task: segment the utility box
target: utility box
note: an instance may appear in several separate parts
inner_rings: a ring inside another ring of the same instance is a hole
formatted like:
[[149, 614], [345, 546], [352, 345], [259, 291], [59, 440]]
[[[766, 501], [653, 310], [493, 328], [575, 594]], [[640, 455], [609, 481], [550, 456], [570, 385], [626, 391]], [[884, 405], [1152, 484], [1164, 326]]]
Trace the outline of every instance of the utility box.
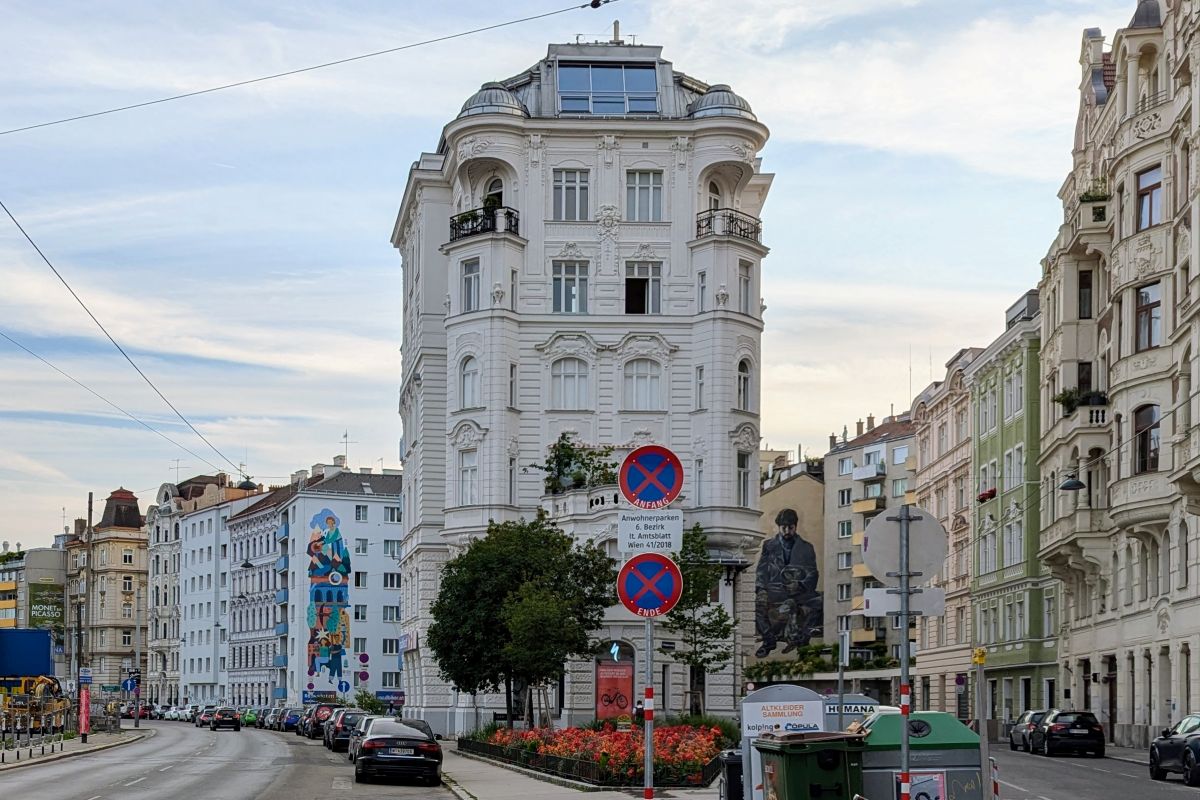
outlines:
[[753, 745], [762, 759], [764, 800], [845, 800], [861, 793], [863, 788], [863, 770], [864, 736], [841, 733], [811, 732], [797, 733], [764, 734], [754, 740]]
[[[908, 717], [910, 761], [910, 797], [914, 800], [944, 800], [950, 796], [958, 800], [985, 800], [985, 782], [981, 779], [979, 737], [952, 714], [941, 712], [914, 712]], [[899, 796], [899, 775], [901, 768], [900, 745], [902, 715], [889, 713], [866, 718], [862, 727], [866, 735], [863, 759], [863, 795], [874, 800], [896, 800]]]

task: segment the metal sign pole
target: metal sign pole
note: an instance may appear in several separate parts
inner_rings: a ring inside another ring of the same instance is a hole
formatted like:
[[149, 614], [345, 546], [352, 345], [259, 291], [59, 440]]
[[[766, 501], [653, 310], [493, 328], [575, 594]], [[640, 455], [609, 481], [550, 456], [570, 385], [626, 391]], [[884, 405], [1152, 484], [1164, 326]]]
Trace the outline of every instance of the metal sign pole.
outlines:
[[838, 697], [838, 711], [837, 715], [839, 732], [845, 730], [844, 723], [844, 670], [849, 661], [850, 632], [846, 631], [839, 631], [839, 651], [837, 691]]
[[141, 646], [141, 587], [139, 583], [136, 591], [135, 600], [135, 622], [134, 637], [135, 653], [134, 668], [137, 679], [133, 687], [134, 701], [134, 728], [140, 728], [140, 713], [141, 709], [140, 686]]
[[910, 605], [909, 544], [911, 515], [910, 507], [906, 504], [901, 506], [899, 513], [900, 533], [899, 539], [900, 561], [899, 565], [901, 634], [902, 638], [901, 644], [900, 705], [902, 717], [901, 732], [901, 753], [900, 800], [910, 800], [910, 760], [908, 719], [910, 712], [909, 660], [910, 656], [909, 629]]
[[653, 623], [648, 617], [645, 622], [645, 648], [646, 652], [645, 663], [644, 728], [645, 757], [644, 770], [644, 799], [650, 800], [654, 797], [653, 738], [654, 719], [653, 658]]

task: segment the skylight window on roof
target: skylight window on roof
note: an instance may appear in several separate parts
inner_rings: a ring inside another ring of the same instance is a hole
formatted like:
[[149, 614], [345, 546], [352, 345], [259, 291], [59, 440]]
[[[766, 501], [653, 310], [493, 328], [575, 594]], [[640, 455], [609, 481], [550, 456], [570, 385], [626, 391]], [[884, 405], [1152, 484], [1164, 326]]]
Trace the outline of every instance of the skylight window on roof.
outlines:
[[654, 64], [637, 65], [560, 63], [558, 70], [558, 88], [560, 113], [567, 114], [621, 115], [629, 114], [658, 113], [657, 79]]

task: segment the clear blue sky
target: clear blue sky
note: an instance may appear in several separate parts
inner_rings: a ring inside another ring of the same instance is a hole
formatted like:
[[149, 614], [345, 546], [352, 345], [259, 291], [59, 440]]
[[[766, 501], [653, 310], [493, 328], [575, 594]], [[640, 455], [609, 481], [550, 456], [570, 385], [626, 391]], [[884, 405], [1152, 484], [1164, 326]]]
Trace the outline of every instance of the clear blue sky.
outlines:
[[[230, 458], [267, 482], [340, 452], [342, 432], [350, 429], [352, 465], [397, 466], [400, 260], [387, 242], [408, 167], [481, 82], [515, 74], [543, 57], [547, 42], [606, 37], [614, 19], [640, 42], [660, 44], [676, 68], [705, 81], [731, 83], [772, 130], [763, 168], [778, 175], [763, 220], [772, 254], [765, 265], [764, 432], [766, 444], [823, 452], [828, 434], [866, 414], [902, 410], [959, 347], [985, 344], [1001, 330], [1004, 307], [1038, 280], [1038, 263], [1061, 221], [1055, 192], [1069, 165], [1083, 27], [1100, 26], [1107, 36], [1132, 15], [1136, 2], [932, 0], [622, 0], [611, 5], [278, 81], [52, 128], [0, 136], [0, 197], [157, 383]], [[12, 1], [0, 31], [0, 130], [376, 50], [563, 6], [551, 1], [434, 3], [127, 2], [119, 4]], [[147, 500], [181, 457], [183, 477], [213, 468], [140, 428], [21, 352], [0, 340], [0, 536], [28, 546], [47, 544], [66, 517], [81, 516], [89, 489], [101, 499], [120, 484]], [[225, 464], [180, 424], [109, 345], [5, 219], [0, 225], [0, 328], [214, 463]]]

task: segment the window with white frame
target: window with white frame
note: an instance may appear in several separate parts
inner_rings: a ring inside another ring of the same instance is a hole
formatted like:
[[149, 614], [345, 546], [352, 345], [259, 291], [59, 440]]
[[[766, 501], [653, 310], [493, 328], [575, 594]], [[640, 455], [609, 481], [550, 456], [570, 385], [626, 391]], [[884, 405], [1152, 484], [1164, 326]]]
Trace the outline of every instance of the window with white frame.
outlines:
[[661, 314], [662, 274], [662, 262], [627, 262], [626, 267], [625, 294], [625, 314]]
[[401, 573], [387, 572], [383, 576], [383, 589], [402, 589]]
[[838, 538], [844, 539], [852, 537], [852, 522], [849, 520], [842, 520], [837, 523]]
[[1006, 374], [1003, 383], [1003, 394], [1004, 416], [1006, 420], [1012, 418], [1014, 403], [1014, 377], [1010, 374]]
[[837, 618], [838, 631], [850, 631], [852, 628], [852, 617], [848, 615], [839, 615]]
[[569, 169], [554, 169], [553, 174], [553, 219], [561, 221], [588, 220], [589, 180], [589, 170]]
[[400, 606], [392, 605], [385, 605], [383, 608], [383, 622], [398, 622], [401, 618], [401, 610]]
[[843, 457], [838, 460], [838, 476], [850, 475], [853, 471], [854, 467], [853, 457]]
[[588, 278], [589, 266], [587, 262], [579, 261], [554, 261], [552, 265], [552, 284], [553, 304], [552, 309], [554, 313], [588, 313]]
[[738, 363], [737, 372], [737, 409], [745, 411], [752, 411], [751, 390], [751, 368], [749, 360], [743, 359]]
[[468, 356], [461, 362], [460, 375], [460, 409], [476, 408], [481, 406], [481, 382], [479, 361], [472, 356]]
[[369, 510], [367, 505], [355, 505], [355, 520], [358, 522], [364, 522], [368, 521]]
[[703, 312], [707, 311], [707, 276], [705, 271], [699, 271], [697, 274], [697, 308], [699, 312]]
[[652, 222], [663, 221], [662, 202], [663, 190], [662, 181], [663, 173], [659, 171], [629, 171], [627, 175], [626, 220], [637, 222]]
[[[399, 558], [402, 551], [401, 544], [401, 540], [384, 540], [383, 545], [383, 552], [386, 557], [393, 558]], [[365, 545], [364, 547], [364, 554], [365, 552]]]
[[839, 489], [837, 495], [838, 506], [843, 507], [851, 505], [851, 496], [852, 490], [848, 488], [844, 489]]
[[753, 472], [751, 462], [752, 457], [750, 453], [739, 451], [737, 455], [737, 506], [744, 508], [750, 508], [752, 499], [752, 476]]
[[381, 651], [383, 655], [399, 655], [400, 651], [399, 644], [399, 639], [395, 638], [384, 638], [382, 641], [382, 646]]
[[849, 552], [837, 552], [837, 569], [842, 570], [852, 568], [852, 554]]
[[663, 406], [661, 391], [662, 377], [662, 367], [657, 361], [644, 359], [632, 359], [623, 366], [623, 390], [624, 410], [661, 410]]
[[397, 671], [398, 672], [381, 672], [381, 686], [384, 688], [401, 688], [401, 679], [402, 673]]
[[131, 565], [134, 563], [134, 551], [130, 548], [124, 548], [122, 552], [122, 564]]
[[518, 368], [517, 364], [510, 363], [509, 373], [508, 396], [508, 404], [510, 408], [517, 408], [518, 383]]
[[704, 459], [696, 459], [694, 471], [695, 499], [695, 505], [699, 507], [704, 505]]
[[572, 357], [556, 359], [551, 365], [551, 408], [558, 410], [579, 410], [588, 408], [588, 364], [581, 359]]
[[1013, 416], [1017, 416], [1021, 414], [1023, 410], [1024, 398], [1024, 385], [1023, 374], [1020, 363], [1015, 365], [1014, 380]]
[[356, 604], [353, 608], [353, 621], [367, 621], [367, 606], [364, 604]]
[[837, 599], [840, 601], [849, 601], [852, 597], [852, 584], [848, 583], [840, 583], [837, 587]]
[[355, 571], [353, 574], [353, 584], [355, 588], [367, 588], [368, 573], [361, 571]]
[[704, 366], [697, 366], [695, 369], [695, 396], [696, 400], [695, 407], [698, 411], [706, 408], [705, 401], [705, 370]]
[[909, 451], [908, 445], [893, 446], [892, 453], [892, 464], [896, 465], [900, 465], [904, 464], [908, 457]]
[[892, 497], [896, 498], [903, 497], [908, 491], [908, 478], [900, 478], [892, 480]]
[[399, 506], [386, 506], [384, 509], [384, 523], [401, 523], [401, 510]]
[[478, 490], [478, 451], [473, 449], [459, 451], [459, 505], [473, 505], [479, 503]]
[[744, 260], [740, 260], [738, 269], [739, 295], [740, 312], [747, 315], [751, 315], [753, 306], [752, 277], [752, 263]]
[[464, 313], [478, 310], [480, 306], [480, 263], [478, 259], [470, 259], [462, 263], [461, 290], [461, 311]]

